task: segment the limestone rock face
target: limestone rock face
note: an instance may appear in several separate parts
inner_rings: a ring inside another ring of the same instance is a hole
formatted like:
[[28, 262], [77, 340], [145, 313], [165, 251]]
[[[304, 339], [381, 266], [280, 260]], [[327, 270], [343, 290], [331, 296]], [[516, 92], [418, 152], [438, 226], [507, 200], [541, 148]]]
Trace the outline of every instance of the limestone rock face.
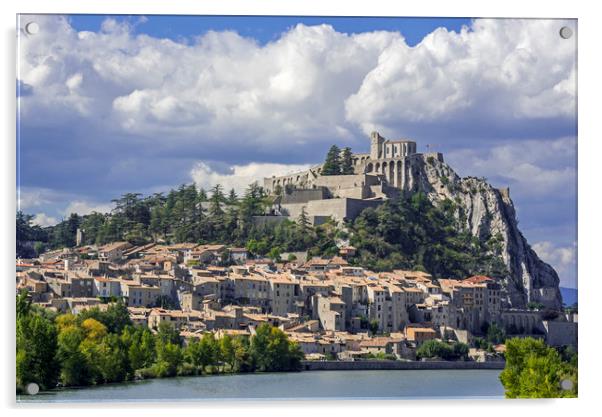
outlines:
[[503, 237], [503, 258], [510, 274], [503, 284], [506, 290], [508, 307], [525, 308], [528, 302], [539, 302], [550, 308], [559, 309], [563, 306], [559, 286], [559, 277], [555, 270], [548, 264], [542, 261], [532, 249], [519, 229], [515, 211], [508, 189], [497, 189], [488, 184], [486, 180], [472, 177], [460, 178], [445, 161], [440, 153], [414, 154], [405, 160], [404, 179], [401, 185], [402, 190], [407, 193], [422, 191], [434, 205], [448, 198], [458, 204], [458, 218], [465, 218], [467, 228], [475, 235], [482, 238], [498, 234]]

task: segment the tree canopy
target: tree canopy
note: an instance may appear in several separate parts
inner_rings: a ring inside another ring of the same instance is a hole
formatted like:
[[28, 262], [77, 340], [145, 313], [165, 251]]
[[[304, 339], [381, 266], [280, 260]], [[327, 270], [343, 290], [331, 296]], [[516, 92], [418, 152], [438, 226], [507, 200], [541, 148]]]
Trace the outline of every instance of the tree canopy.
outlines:
[[577, 354], [573, 353], [564, 359], [557, 350], [545, 344], [542, 339], [526, 338], [514, 338], [506, 340], [506, 366], [500, 375], [500, 379], [505, 389], [506, 398], [545, 398], [576, 397], [578, 392]]
[[341, 171], [340, 149], [336, 145], [332, 145], [329, 150], [322, 168], [321, 175], [329, 176], [332, 175], [340, 175]]
[[218, 372], [289, 371], [298, 370], [303, 356], [299, 346], [289, 340], [284, 332], [267, 324], [258, 326], [256, 335], [250, 337], [222, 335], [218, 340], [213, 333], [206, 333], [199, 339], [194, 339], [185, 344], [177, 329], [163, 321], [155, 333], [145, 326], [134, 326], [124, 318], [121, 304], [112, 305], [104, 312], [94, 309], [75, 315], [69, 313], [56, 316], [46, 314], [42, 308], [33, 308], [24, 291], [17, 296], [17, 340], [16, 351], [17, 389], [21, 391], [31, 382], [39, 384], [42, 389], [51, 389], [60, 384], [64, 386], [82, 386], [129, 380], [135, 378], [165, 377]]
[[501, 236], [491, 236], [480, 239], [472, 235], [455, 216], [455, 203], [449, 200], [444, 201], [438, 206], [434, 206], [423, 193], [417, 193], [408, 198], [403, 196], [395, 200], [389, 200], [376, 208], [366, 208], [349, 226], [352, 245], [357, 248], [358, 255], [353, 262], [376, 271], [399, 269], [414, 269], [427, 271], [436, 277], [461, 278], [478, 274], [501, 278], [508, 274], [501, 255]]

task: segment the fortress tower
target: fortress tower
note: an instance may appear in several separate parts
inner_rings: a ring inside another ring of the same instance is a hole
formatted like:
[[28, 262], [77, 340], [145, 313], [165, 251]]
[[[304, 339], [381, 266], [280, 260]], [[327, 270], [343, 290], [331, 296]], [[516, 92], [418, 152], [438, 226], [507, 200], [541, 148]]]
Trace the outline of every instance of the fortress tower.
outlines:
[[374, 160], [376, 160], [380, 158], [382, 149], [382, 145], [384, 144], [385, 140], [378, 132], [375, 131], [371, 133], [370, 137], [371, 141], [370, 152], [370, 158]]
[[348, 182], [352, 181], [352, 187], [360, 188], [376, 182], [385, 184], [385, 186], [402, 190], [407, 187], [406, 181], [407, 159], [417, 153], [416, 142], [404, 139], [394, 140], [388, 140], [375, 131], [370, 134], [370, 153], [355, 153], [351, 156], [354, 170], [354, 175], [371, 177], [362, 179], [354, 179], [347, 175], [330, 176], [326, 177], [321, 175], [322, 164], [315, 166], [306, 171], [291, 174], [279, 177], [264, 178], [264, 188], [272, 192], [279, 187], [291, 186], [300, 189], [312, 189], [325, 186], [329, 189], [333, 190], [332, 194], [342, 193], [333, 191], [349, 187]]

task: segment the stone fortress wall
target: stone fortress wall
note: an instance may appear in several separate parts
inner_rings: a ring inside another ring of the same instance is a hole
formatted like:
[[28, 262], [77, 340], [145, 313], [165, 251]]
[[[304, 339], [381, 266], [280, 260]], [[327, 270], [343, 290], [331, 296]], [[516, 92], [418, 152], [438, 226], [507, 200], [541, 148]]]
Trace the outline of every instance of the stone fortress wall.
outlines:
[[[270, 193], [281, 192], [281, 197], [275, 210], [275, 214], [296, 219], [303, 209], [315, 224], [329, 216], [337, 220], [353, 220], [365, 207], [375, 207], [383, 201], [396, 196], [400, 191], [409, 190], [413, 187], [409, 173], [411, 159], [418, 156], [416, 142], [407, 140], [387, 140], [377, 132], [370, 134], [370, 153], [351, 154], [354, 174], [321, 176], [322, 165], [317, 165], [307, 170], [282, 176], [265, 178], [263, 186]], [[442, 154], [433, 154], [433, 156], [442, 161]]]
[[[406, 159], [417, 153], [416, 142], [407, 140], [388, 140], [384, 138], [377, 132], [373, 132], [370, 136], [370, 153], [356, 154], [351, 155], [355, 175], [364, 176], [364, 182], [368, 182], [375, 186], [377, 179], [366, 179], [365, 176], [379, 177], [380, 182], [385, 182], [391, 187], [401, 189], [404, 182], [404, 172], [407, 168]], [[357, 187], [357, 181], [361, 182], [362, 178], [347, 179], [348, 176], [331, 176], [325, 177], [321, 176], [322, 165], [317, 165], [305, 171], [293, 173], [283, 176], [264, 178], [264, 188], [272, 192], [276, 190], [278, 186], [282, 187], [291, 186], [303, 189], [309, 189], [324, 186], [328, 188], [333, 186], [338, 187], [349, 188], [349, 182], [355, 182]], [[364, 196], [360, 198], [368, 198]]]

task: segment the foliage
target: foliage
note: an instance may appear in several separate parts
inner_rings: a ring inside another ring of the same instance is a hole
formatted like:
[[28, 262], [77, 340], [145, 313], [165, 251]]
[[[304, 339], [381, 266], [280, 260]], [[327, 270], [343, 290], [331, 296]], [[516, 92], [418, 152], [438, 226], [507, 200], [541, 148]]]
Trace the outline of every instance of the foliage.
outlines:
[[337, 252], [335, 241], [336, 226], [332, 224], [313, 227], [307, 213], [302, 213], [298, 221], [286, 221], [275, 224], [269, 223], [263, 225], [255, 223], [253, 217], [265, 215], [273, 204], [273, 197], [268, 195], [265, 190], [256, 183], [251, 183], [241, 198], [231, 191], [226, 197], [221, 186], [217, 185], [210, 190], [209, 195], [202, 189], [197, 189], [194, 184], [181, 186], [164, 195], [159, 193], [146, 197], [136, 193], [128, 193], [113, 201], [115, 208], [110, 214], [93, 213], [85, 216], [73, 215], [55, 226], [42, 229], [31, 224], [33, 216], [17, 213], [17, 256], [37, 256], [32, 242], [38, 241], [46, 249], [73, 247], [75, 243], [75, 231], [79, 228], [84, 230], [83, 244], [104, 244], [109, 242], [127, 240], [136, 245], [159, 240], [174, 243], [190, 242], [205, 243], [221, 243], [234, 246], [245, 246], [255, 255], [263, 256], [269, 253], [312, 250], [319, 255]]
[[527, 308], [530, 310], [540, 310], [544, 309], [545, 306], [542, 303], [538, 302], [534, 302], [532, 301], [527, 304]]
[[466, 344], [459, 342], [448, 343], [436, 340], [427, 340], [416, 350], [416, 355], [418, 359], [427, 358], [440, 358], [446, 360], [452, 360], [465, 359], [468, 354], [469, 348]]
[[341, 172], [341, 165], [340, 154], [341, 154], [340, 150], [336, 145], [332, 145], [329, 150], [322, 168], [321, 175], [327, 176], [334, 175], [339, 175]]
[[29, 383], [33, 382], [38, 384], [44, 390], [55, 386], [59, 370], [54, 359], [57, 351], [57, 331], [52, 321], [29, 308], [29, 303], [26, 299], [26, 292], [21, 292], [17, 297], [16, 347], [16, 382], [18, 387], [23, 388]]
[[487, 328], [486, 333], [486, 337], [487, 341], [493, 344], [497, 344], [504, 343], [506, 338], [506, 333], [503, 327], [498, 326], [496, 323], [491, 323]]
[[22, 291], [17, 297], [17, 353], [16, 357], [17, 389], [23, 390], [28, 383], [35, 382], [44, 390], [58, 386], [82, 386], [124, 381], [136, 378], [166, 377], [206, 373], [298, 370], [303, 355], [298, 345], [289, 341], [285, 333], [267, 324], [263, 324], [257, 328], [257, 334], [250, 338], [223, 336], [217, 340], [213, 333], [205, 333], [200, 340], [193, 339], [184, 347], [178, 331], [168, 323], [161, 323], [155, 333], [146, 327], [134, 326], [128, 321], [123, 320], [123, 307], [119, 302], [109, 306], [105, 312], [95, 309], [87, 310], [77, 315], [67, 313], [56, 316], [45, 313], [43, 308], [32, 308], [26, 292]]
[[45, 244], [48, 240], [48, 235], [41, 227], [32, 223], [34, 216], [18, 211], [16, 214], [16, 258], [29, 258], [37, 256], [40, 252], [37, 250], [45, 248]]
[[252, 337], [250, 345], [250, 354], [255, 370], [262, 372], [299, 370], [300, 362], [304, 355], [297, 344], [289, 341], [285, 333], [281, 330], [265, 323], [260, 325], [256, 329], [256, 334]]
[[[576, 353], [568, 360], [563, 359], [560, 353], [553, 348], [548, 346], [540, 339], [526, 338], [513, 338], [506, 341], [506, 366], [500, 375], [500, 379], [506, 391], [506, 398], [543, 398], [576, 397], [578, 391], [577, 382], [577, 362]], [[563, 390], [560, 383], [565, 380], [572, 382], [572, 389]]]
[[374, 335], [377, 333], [380, 326], [378, 320], [375, 319], [369, 322], [369, 329], [373, 336]]
[[376, 353], [370, 353], [366, 356], [368, 359], [381, 360], [397, 360], [397, 357], [393, 354], [388, 354], [384, 352], [380, 352]]
[[190, 342], [186, 351], [186, 359], [195, 366], [205, 372], [207, 366], [215, 363], [218, 356], [218, 352], [219, 346], [212, 333], [207, 333], [199, 340], [194, 340]]
[[78, 319], [81, 323], [88, 318], [93, 318], [106, 326], [109, 332], [115, 333], [119, 333], [127, 326], [132, 325], [127, 308], [121, 299], [117, 301], [117, 302], [109, 305], [105, 311], [102, 311], [97, 307], [85, 310], [78, 315]]
[[473, 236], [455, 216], [457, 205], [448, 199], [437, 206], [431, 204], [423, 193], [417, 193], [408, 198], [402, 196], [396, 200], [390, 200], [378, 207], [365, 209], [349, 227], [352, 236], [350, 243], [357, 248], [358, 254], [352, 262], [377, 271], [400, 269], [413, 269], [426, 270], [435, 277], [462, 278], [471, 275], [486, 275], [496, 278], [503, 278], [508, 274], [501, 255], [501, 236], [491, 236], [480, 239]]
[[491, 350], [492, 348], [492, 344], [486, 339], [478, 337], [476, 337], [473, 342], [475, 348], [485, 350]]
[[352, 153], [350, 148], [346, 146], [343, 150], [341, 155], [341, 159], [340, 174], [345, 175], [350, 175], [354, 174], [354, 171], [352, 159]]

